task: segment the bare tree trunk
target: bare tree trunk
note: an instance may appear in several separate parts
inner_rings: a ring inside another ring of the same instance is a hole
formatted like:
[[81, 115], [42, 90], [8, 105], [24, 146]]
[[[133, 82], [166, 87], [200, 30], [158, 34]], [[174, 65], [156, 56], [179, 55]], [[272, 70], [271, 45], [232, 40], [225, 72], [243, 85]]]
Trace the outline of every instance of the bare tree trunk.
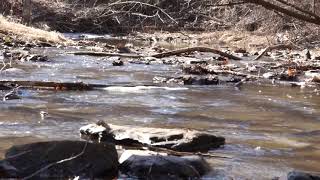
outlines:
[[[318, 25], [320, 25], [320, 17], [313, 13], [313, 16], [308, 16], [313, 12], [310, 12], [306, 15], [286, 8], [272, 3], [272, 0], [271, 2], [266, 0], [244, 0], [244, 2], [260, 5], [267, 9], [276, 11], [300, 20]], [[285, 2], [282, 0], [274, 0], [280, 2]], [[302, 11], [300, 10], [300, 12], [304, 12]]]
[[32, 4], [31, 0], [23, 0], [23, 20], [28, 26], [31, 22], [32, 8]]

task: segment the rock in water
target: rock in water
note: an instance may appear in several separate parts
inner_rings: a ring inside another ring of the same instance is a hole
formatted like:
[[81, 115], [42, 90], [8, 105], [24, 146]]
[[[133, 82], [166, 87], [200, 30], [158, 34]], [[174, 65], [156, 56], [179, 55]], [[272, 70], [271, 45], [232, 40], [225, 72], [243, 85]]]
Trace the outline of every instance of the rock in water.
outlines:
[[119, 126], [108, 124], [107, 127], [97, 124], [90, 124], [81, 128], [80, 129], [81, 137], [87, 139], [105, 142], [111, 142], [122, 145], [141, 145], [148, 146], [165, 148], [174, 150], [179, 151], [189, 152], [202, 151], [206, 151], [212, 148], [217, 148], [225, 144], [225, 138], [215, 136], [211, 134], [203, 133], [194, 130], [176, 129], [149, 128], [141, 127], [123, 126]]
[[114, 60], [112, 63], [113, 66], [123, 66], [124, 64], [124, 62], [122, 60], [118, 59], [119, 60]]
[[41, 142], [15, 146], [11, 147], [7, 152], [4, 160], [0, 161], [0, 178], [22, 178], [27, 177], [39, 179], [49, 178], [53, 179], [62, 178], [73, 178], [77, 176], [81, 178], [113, 178], [117, 176], [118, 172], [118, 156], [114, 145], [108, 144], [98, 144], [81, 141], [52, 141], [50, 142]]
[[295, 171], [291, 171], [293, 172], [289, 172], [287, 176], [288, 178], [288, 180], [320, 180], [320, 176], [312, 175], [307, 173]]
[[164, 153], [160, 153], [149, 151], [127, 150], [122, 155], [119, 160], [120, 164], [120, 171], [123, 173], [128, 175], [146, 179], [161, 179], [165, 180], [172, 179], [197, 179], [207, 173], [210, 169], [209, 165], [204, 159], [199, 156], [185, 156], [181, 157], [173, 156], [169, 156]]

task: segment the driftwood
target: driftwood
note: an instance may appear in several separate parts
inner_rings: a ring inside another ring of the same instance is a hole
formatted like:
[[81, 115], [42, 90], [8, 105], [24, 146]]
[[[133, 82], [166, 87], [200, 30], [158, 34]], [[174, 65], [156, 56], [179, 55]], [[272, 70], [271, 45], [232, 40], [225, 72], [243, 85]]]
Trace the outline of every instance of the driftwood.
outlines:
[[219, 50], [206, 47], [190, 47], [192, 48], [187, 48], [176, 50], [171, 51], [157, 54], [153, 55], [152, 56], [152, 57], [159, 58], [167, 57], [171, 56], [178, 55], [185, 53], [189, 53], [197, 51], [202, 52], [209, 52], [220, 55], [226, 57], [230, 59], [239, 60], [241, 60], [242, 59], [233, 55], [228, 54]]
[[[159, 86], [155, 86], [151, 84], [144, 84], [128, 85], [106, 84], [95, 84], [79, 82], [56, 82], [34, 81], [26, 81], [4, 80], [0, 81], [0, 90], [8, 90], [16, 88], [29, 89], [36, 89], [66, 91], [70, 90], [73, 91], [78, 91], [99, 90], [106, 90], [109, 88], [113, 89], [114, 88], [127, 88], [136, 87], [141, 89], [158, 88], [162, 88]], [[163, 87], [164, 89], [167, 87]]]
[[162, 53], [160, 53], [148, 56], [144, 55], [130, 54], [114, 53], [98, 52], [87, 51], [73, 52], [69, 52], [68, 54], [80, 55], [99, 56], [115, 56], [131, 58], [151, 57], [159, 58], [168, 57], [176, 55], [180, 55], [186, 53], [191, 53], [196, 51], [203, 52], [209, 52], [220, 55], [227, 58], [237, 60], [241, 60], [241, 58], [227, 53], [223, 52], [219, 50], [206, 47], [190, 47], [192, 48], [187, 48], [170, 51]]
[[52, 82], [34, 81], [0, 81], [0, 88], [2, 87], [7, 89], [11, 87], [13, 88], [17, 87], [22, 88], [39, 89], [54, 90], [92, 90], [96, 88], [102, 88], [107, 87], [107, 85], [93, 84], [88, 84], [80, 82], [74, 82], [76, 83], [69, 82], [65, 83], [61, 82]]
[[286, 44], [282, 44], [278, 45], [270, 46], [264, 49], [254, 60], [258, 60], [264, 55], [268, 52], [272, 51], [272, 50], [287, 49], [291, 49], [295, 48], [295, 46], [288, 44], [290, 45]]

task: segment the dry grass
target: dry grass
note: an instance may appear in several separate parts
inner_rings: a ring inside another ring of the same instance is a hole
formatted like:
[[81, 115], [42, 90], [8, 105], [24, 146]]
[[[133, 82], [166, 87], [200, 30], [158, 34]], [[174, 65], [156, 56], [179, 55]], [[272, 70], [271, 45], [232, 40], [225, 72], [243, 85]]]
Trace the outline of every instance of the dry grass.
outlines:
[[254, 51], [265, 48], [267, 46], [276, 44], [276, 41], [274, 36], [266, 33], [259, 33], [244, 31], [237, 31], [229, 30], [227, 31], [222, 31], [212, 32], [202, 33], [199, 38], [202, 43], [206, 43], [215, 42], [221, 46], [227, 46], [231, 49], [239, 49], [239, 48], [248, 50], [249, 51]]
[[13, 35], [17, 37], [20, 40], [28, 42], [35, 41], [46, 42], [58, 44], [70, 44], [71, 40], [65, 38], [62, 34], [55, 32], [51, 32], [31, 27], [26, 26], [15, 22], [12, 22], [8, 20], [2, 16], [0, 16], [0, 33], [7, 35]]

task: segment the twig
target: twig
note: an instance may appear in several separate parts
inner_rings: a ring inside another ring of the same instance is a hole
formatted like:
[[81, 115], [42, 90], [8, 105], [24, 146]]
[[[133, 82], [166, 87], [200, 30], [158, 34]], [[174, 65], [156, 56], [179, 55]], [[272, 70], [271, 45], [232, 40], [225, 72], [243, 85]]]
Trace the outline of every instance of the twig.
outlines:
[[131, 4], [138, 4], [148, 6], [159, 10], [160, 11], [171, 20], [177, 24], [179, 23], [167, 13], [164, 10], [157, 6], [151, 4], [135, 1], [125, 1], [123, 2], [117, 2], [109, 4], [108, 7], [114, 6], [116, 5]]
[[22, 180], [25, 180], [30, 179], [43, 171], [55, 165], [63, 163], [67, 161], [70, 161], [79, 157], [84, 154], [85, 151], [88, 143], [86, 142], [84, 146], [84, 147], [80, 153], [76, 155], [69, 158], [65, 159], [49, 164], [46, 166], [37, 171], [26, 177], [22, 178]]

